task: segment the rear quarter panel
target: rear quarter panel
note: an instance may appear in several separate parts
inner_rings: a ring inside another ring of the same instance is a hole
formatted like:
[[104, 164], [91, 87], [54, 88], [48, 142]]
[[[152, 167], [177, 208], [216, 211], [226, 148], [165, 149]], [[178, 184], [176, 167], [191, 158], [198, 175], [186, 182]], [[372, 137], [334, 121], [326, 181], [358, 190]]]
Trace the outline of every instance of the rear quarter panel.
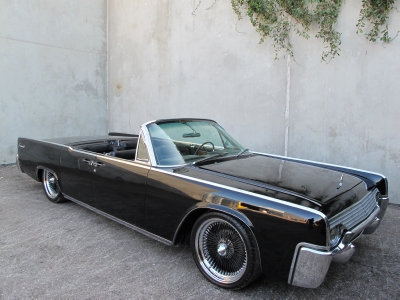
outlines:
[[28, 175], [38, 181], [41, 181], [41, 178], [38, 178], [38, 169], [42, 168], [46, 168], [54, 171], [57, 176], [60, 176], [60, 157], [62, 149], [68, 147], [48, 142], [24, 138], [18, 138], [18, 156], [21, 169]]

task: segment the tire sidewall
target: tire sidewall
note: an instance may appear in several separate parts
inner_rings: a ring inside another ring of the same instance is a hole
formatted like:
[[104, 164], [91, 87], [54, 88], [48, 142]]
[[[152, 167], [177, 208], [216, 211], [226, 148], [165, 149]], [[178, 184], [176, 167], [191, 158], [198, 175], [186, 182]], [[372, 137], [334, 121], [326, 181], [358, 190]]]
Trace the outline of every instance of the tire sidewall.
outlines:
[[[190, 241], [190, 246], [192, 251], [192, 255], [197, 267], [206, 279], [218, 286], [227, 289], [240, 289], [248, 285], [258, 277], [259, 273], [259, 269], [260, 262], [257, 245], [254, 236], [251, 231], [247, 226], [237, 219], [225, 214], [217, 212], [210, 212], [201, 216], [195, 223], [192, 229]], [[204, 222], [213, 218], [217, 218], [229, 223], [233, 227], [234, 227], [241, 237], [245, 245], [247, 256], [247, 262], [246, 269], [242, 276], [238, 281], [231, 283], [222, 283], [215, 280], [206, 273], [200, 263], [199, 259], [198, 249], [196, 249], [196, 236], [199, 229]]]

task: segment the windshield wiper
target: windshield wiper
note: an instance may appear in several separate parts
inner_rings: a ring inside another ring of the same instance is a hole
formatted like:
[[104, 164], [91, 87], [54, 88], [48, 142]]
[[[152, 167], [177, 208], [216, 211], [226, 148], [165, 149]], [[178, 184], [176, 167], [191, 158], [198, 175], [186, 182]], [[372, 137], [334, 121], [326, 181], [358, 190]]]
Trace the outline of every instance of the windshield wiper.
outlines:
[[237, 158], [244, 153], [249, 151], [250, 150], [246, 148], [246, 149], [243, 150], [236, 155], [236, 159]]
[[228, 154], [228, 152], [224, 152], [224, 153], [215, 154], [215, 155], [204, 158], [197, 161], [193, 162], [193, 165], [197, 164], [197, 163], [206, 161], [212, 159], [222, 156], [226, 156], [224, 155]]

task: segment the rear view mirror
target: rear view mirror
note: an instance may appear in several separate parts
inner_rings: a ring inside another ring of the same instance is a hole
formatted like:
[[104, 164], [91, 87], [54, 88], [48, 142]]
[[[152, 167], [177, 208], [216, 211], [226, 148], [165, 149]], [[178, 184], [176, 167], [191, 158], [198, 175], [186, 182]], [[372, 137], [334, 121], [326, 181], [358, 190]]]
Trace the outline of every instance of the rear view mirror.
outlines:
[[200, 137], [201, 135], [202, 134], [195, 132], [191, 132], [193, 133], [185, 133], [181, 136], [184, 138], [196, 137]]

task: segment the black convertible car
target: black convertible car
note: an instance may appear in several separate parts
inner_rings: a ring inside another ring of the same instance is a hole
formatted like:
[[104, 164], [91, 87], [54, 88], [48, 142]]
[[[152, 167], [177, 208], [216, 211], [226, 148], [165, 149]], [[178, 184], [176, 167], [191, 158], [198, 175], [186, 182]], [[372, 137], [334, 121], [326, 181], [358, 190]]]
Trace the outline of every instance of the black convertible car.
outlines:
[[114, 133], [101, 137], [62, 138], [47, 140], [18, 139], [17, 163], [21, 171], [42, 183], [47, 198], [54, 203], [70, 200], [168, 245], [190, 242], [194, 260], [202, 274], [211, 282], [224, 288], [239, 289], [254, 281], [260, 274], [286, 278], [289, 284], [315, 289], [322, 283], [332, 261], [345, 262], [354, 254], [354, 241], [363, 234], [372, 233], [379, 225], [388, 204], [388, 185], [385, 176], [361, 170], [250, 151], [239, 144], [215, 121], [203, 119], [169, 119], [149, 122], [141, 126], [139, 135]]

